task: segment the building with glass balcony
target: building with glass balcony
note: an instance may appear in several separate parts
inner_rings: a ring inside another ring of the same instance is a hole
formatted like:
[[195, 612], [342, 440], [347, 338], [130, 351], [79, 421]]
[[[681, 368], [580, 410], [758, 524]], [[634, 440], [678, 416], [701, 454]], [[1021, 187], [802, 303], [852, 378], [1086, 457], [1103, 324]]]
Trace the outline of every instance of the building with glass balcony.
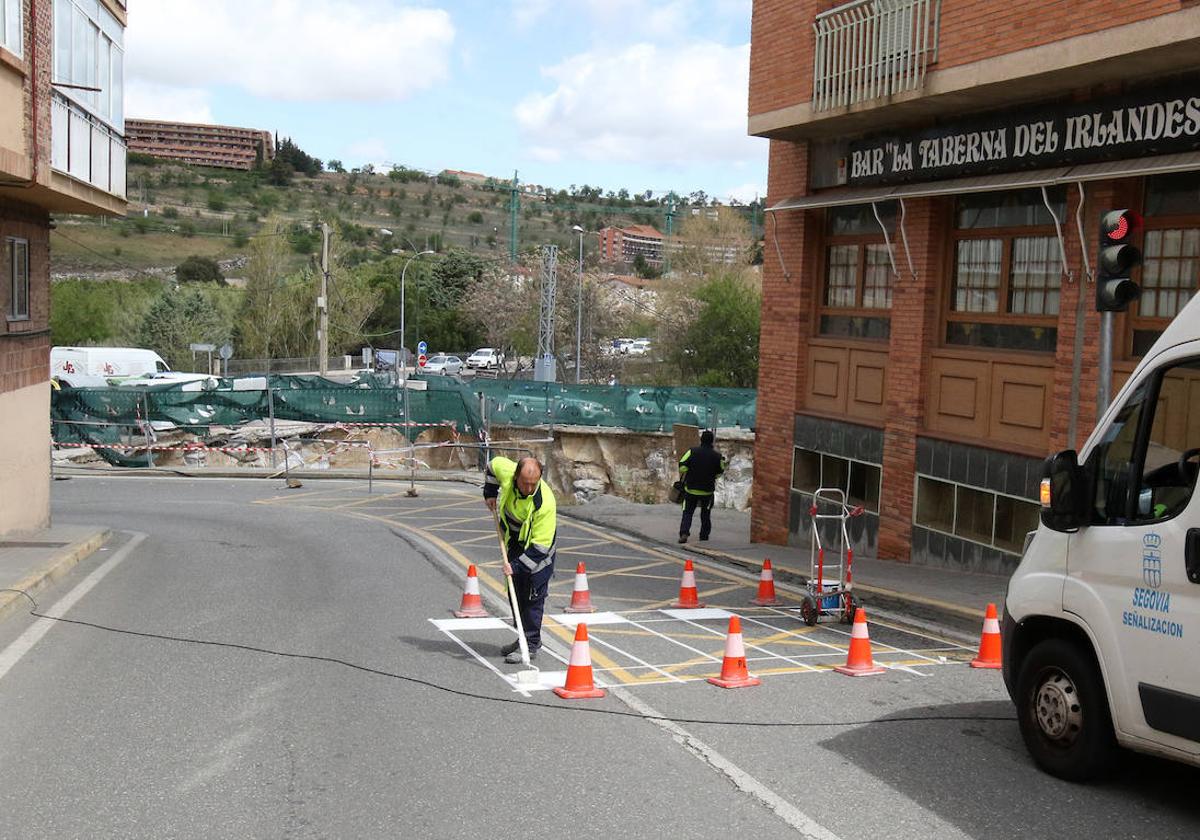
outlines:
[[[1099, 414], [1101, 326], [1093, 284], [1100, 216], [1106, 210], [1130, 208], [1144, 216], [1140, 300], [1112, 319], [1111, 392], [1115, 393], [1159, 334], [1200, 284], [1200, 4], [1181, 0], [1112, 5], [1101, 0], [951, 3], [938, 0], [755, 0], [753, 7], [748, 129], [770, 141], [757, 438], [752, 535], [757, 541], [807, 543], [812, 493], [819, 487], [839, 487], [868, 512], [854, 524], [858, 551], [894, 559], [999, 572], [1011, 571], [1038, 516], [1037, 489], [1046, 453], [1081, 446]], [[1179, 420], [1152, 431], [1165, 453], [1200, 447], [1193, 425]], [[1191, 393], [1164, 394], [1183, 418], [1189, 415]]]
[[0, 435], [0, 535], [44, 528], [49, 522], [50, 439], [49, 434], [49, 295], [51, 214], [124, 215], [126, 154], [123, 136], [123, 65], [126, 16], [125, 0], [0, 0], [0, 310]]

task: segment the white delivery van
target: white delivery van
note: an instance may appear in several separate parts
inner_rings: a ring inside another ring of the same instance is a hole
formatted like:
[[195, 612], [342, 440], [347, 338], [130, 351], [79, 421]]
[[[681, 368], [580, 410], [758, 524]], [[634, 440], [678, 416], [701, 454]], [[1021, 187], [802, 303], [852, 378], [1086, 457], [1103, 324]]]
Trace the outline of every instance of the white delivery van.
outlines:
[[1200, 494], [1195, 493], [1200, 459], [1200, 296], [1195, 296], [1168, 327], [1123, 386], [1078, 455], [1068, 450], [1048, 458], [1041, 490], [1041, 526], [1028, 537], [1023, 557], [1008, 586], [1002, 631], [1004, 681], [1016, 706], [1022, 736], [1035, 761], [1046, 771], [1066, 779], [1083, 780], [1107, 770], [1121, 747], [1200, 765]]
[[136, 348], [102, 347], [52, 347], [50, 358], [51, 369], [50, 376], [63, 384], [74, 386], [104, 385], [108, 377], [138, 377], [161, 372], [170, 372], [169, 366], [158, 354], [151, 350]]

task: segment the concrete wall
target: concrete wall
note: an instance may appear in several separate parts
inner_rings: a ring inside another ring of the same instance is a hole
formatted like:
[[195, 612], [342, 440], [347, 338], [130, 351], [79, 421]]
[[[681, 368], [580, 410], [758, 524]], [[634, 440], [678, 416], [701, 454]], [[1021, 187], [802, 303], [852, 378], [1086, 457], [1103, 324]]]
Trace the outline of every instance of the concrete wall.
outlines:
[[0, 449], [0, 536], [33, 531], [49, 526], [50, 442], [48, 418], [50, 397], [48, 383], [42, 382], [37, 385], [0, 393], [0, 416], [6, 439]]

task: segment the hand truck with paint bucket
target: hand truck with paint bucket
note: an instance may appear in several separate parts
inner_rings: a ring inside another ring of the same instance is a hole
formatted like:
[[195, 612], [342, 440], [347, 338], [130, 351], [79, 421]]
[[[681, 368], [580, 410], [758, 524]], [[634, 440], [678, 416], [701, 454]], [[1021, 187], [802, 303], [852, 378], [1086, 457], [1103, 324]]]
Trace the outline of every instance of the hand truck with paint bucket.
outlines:
[[[811, 565], [807, 589], [800, 607], [802, 619], [810, 626], [814, 626], [822, 615], [837, 615], [843, 623], [850, 624], [853, 620], [856, 602], [852, 594], [853, 549], [849, 537], [847, 523], [850, 518], [860, 516], [864, 511], [862, 506], [848, 506], [845, 491], [837, 488], [820, 488], [815, 491], [809, 513], [812, 520]], [[838, 520], [839, 526], [831, 545], [826, 545], [821, 536], [821, 523], [827, 520]], [[837, 512], [821, 513], [822, 505]]]

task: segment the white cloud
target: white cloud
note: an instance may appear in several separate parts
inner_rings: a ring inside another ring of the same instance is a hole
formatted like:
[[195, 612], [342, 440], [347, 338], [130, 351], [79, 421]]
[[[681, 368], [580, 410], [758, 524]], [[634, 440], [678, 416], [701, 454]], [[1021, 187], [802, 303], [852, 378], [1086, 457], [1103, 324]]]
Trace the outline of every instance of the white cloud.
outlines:
[[375, 137], [368, 137], [355, 142], [347, 146], [345, 154], [349, 165], [371, 163], [377, 166], [382, 165], [390, 159], [389, 147], [383, 139]]
[[585, 0], [587, 10], [591, 17], [593, 26], [601, 26], [610, 30], [628, 32], [632, 28], [642, 40], [651, 40], [677, 38], [685, 34], [695, 9], [695, 0], [672, 0], [666, 3], [647, 4], [644, 0]]
[[726, 192], [723, 200], [728, 204], [734, 200], [747, 205], [756, 199], [766, 195], [766, 187], [765, 183], [750, 182], [737, 186], [729, 188]]
[[397, 101], [447, 78], [455, 32], [449, 13], [441, 9], [398, 7], [385, 0], [252, 0], [205, 0], [159, 0], [141, 4], [130, 17], [126, 48], [128, 79], [182, 88], [216, 85], [232, 86], [264, 98], [294, 101]]
[[214, 123], [209, 93], [203, 89], [171, 87], [131, 78], [126, 84], [126, 113], [133, 118], [186, 122]]
[[746, 136], [749, 45], [728, 47], [712, 43], [695, 43], [672, 48], [640, 43], [609, 55], [598, 50], [579, 54], [541, 72], [556, 85], [552, 92], [531, 94], [519, 103], [514, 114], [535, 158], [548, 161], [581, 157], [594, 161], [659, 163], [722, 162], [734, 165], [757, 160], [766, 153], [761, 142]]
[[519, 28], [526, 29], [541, 21], [554, 6], [554, 0], [514, 0], [512, 11], [514, 21]]

